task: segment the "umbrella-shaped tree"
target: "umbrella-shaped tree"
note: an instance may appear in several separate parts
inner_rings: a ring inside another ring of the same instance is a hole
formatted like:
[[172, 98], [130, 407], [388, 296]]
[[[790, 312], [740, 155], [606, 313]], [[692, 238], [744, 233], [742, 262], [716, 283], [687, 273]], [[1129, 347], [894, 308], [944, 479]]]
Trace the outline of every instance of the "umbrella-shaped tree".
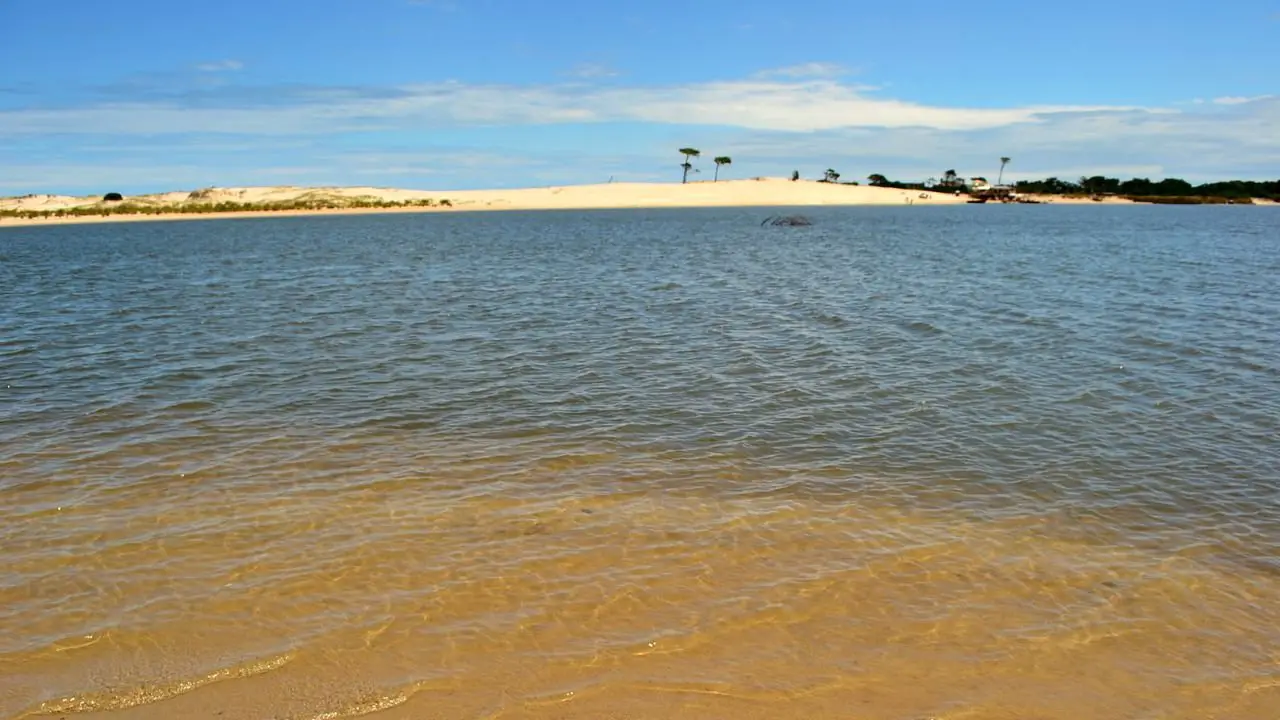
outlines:
[[722, 165], [728, 165], [732, 164], [732, 159], [728, 156], [719, 156], [714, 159], [715, 165], [716, 165], [715, 174], [713, 178], [713, 182], [718, 181], [718, 174], [719, 170]]
[[683, 148], [678, 151], [685, 156], [685, 161], [681, 166], [683, 170], [682, 184], [687, 182], [687, 178], [690, 171], [693, 167], [690, 160], [700, 156], [700, 150], [692, 148]]

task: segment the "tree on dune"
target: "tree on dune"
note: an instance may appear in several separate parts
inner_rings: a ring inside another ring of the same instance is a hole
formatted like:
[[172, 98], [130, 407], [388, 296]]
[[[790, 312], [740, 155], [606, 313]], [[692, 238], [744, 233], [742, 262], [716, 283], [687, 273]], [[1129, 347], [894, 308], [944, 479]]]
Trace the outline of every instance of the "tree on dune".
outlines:
[[678, 151], [685, 156], [685, 161], [681, 166], [683, 170], [682, 184], [687, 183], [687, 178], [690, 171], [693, 167], [691, 163], [691, 158], [695, 158], [700, 156], [700, 150], [692, 148], [682, 148]]
[[713, 182], [718, 181], [718, 173], [721, 166], [732, 164], [732, 159], [728, 156], [720, 156], [713, 159], [716, 166]]
[[1000, 157], [1001, 166], [997, 182], [997, 186], [998, 185], [1002, 184], [1002, 178], [1005, 167], [1012, 159], [1008, 157]]
[[869, 183], [874, 186], [886, 186], [889, 182], [887, 177], [882, 174], [873, 174], [868, 177]]
[[955, 187], [958, 183], [958, 177], [957, 172], [953, 169], [948, 169], [943, 173], [942, 185], [949, 187]]
[[829, 168], [825, 171], [823, 180], [824, 182], [833, 183], [837, 182], [840, 174], [833, 169]]

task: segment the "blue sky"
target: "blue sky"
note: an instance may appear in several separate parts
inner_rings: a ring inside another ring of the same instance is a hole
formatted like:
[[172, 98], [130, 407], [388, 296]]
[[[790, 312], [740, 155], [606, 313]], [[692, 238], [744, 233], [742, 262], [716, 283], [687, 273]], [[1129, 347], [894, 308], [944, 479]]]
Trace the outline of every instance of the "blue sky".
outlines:
[[219, 2], [132, 0], [119, 10], [91, 1], [0, 0], [0, 193], [142, 191], [253, 184], [369, 185], [440, 189], [679, 179], [679, 146], [699, 147], [706, 157], [732, 155], [731, 177], [820, 173], [831, 166], [850, 179], [880, 172], [894, 178], [924, 179], [954, 167], [963, 175], [993, 174], [1006, 154], [1012, 178], [1097, 174], [1159, 177], [1276, 179], [1280, 171], [1280, 0], [1075, 0], [1071, 3], [700, 0], [223, 0]]

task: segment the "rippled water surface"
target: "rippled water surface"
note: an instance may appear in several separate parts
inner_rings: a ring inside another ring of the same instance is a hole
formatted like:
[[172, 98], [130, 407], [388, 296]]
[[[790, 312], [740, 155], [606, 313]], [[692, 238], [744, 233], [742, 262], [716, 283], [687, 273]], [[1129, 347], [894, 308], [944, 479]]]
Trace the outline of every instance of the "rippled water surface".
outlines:
[[968, 207], [812, 210], [812, 227], [760, 228], [765, 209], [368, 216], [0, 229], [0, 717], [223, 718], [726, 718], [777, 717], [1039, 719], [1280, 718], [1280, 213], [1265, 208]]

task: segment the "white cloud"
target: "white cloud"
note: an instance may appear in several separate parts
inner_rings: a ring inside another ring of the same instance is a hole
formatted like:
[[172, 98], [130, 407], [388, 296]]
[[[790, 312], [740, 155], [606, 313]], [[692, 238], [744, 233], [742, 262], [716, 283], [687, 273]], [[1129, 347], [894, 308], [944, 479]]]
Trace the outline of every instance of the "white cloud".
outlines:
[[823, 62], [809, 62], [800, 64], [765, 70], [755, 74], [760, 78], [833, 78], [851, 74], [848, 69], [839, 64]]
[[1251, 103], [1270, 99], [1276, 96], [1268, 95], [1262, 95], [1258, 96], [1247, 97], [1243, 96], [1228, 96], [1215, 98], [1212, 102], [1218, 105], [1238, 105]]
[[[440, 187], [456, 187], [461, 179], [471, 180], [470, 185], [480, 187], [493, 185], [496, 179], [517, 169], [537, 171], [562, 166], [560, 160], [495, 153], [441, 150], [410, 152], [336, 152], [318, 151], [307, 154], [303, 162], [286, 164], [266, 160], [247, 166], [245, 157], [233, 158], [230, 165], [218, 166], [208, 161], [150, 162], [127, 156], [100, 162], [89, 162], [7, 165], [5, 177], [0, 177], [0, 196], [46, 190], [59, 191], [69, 188], [85, 189], [95, 192], [122, 189], [133, 193], [197, 188], [213, 185], [225, 186], [290, 184], [320, 186], [352, 185], [369, 181], [375, 184], [391, 181], [398, 185], [422, 186], [424, 182]], [[262, 144], [256, 148], [264, 156], [273, 146]]]
[[196, 66], [196, 69], [202, 72], [232, 72], [244, 69], [244, 63], [238, 60], [228, 59], [214, 62], [203, 63]]
[[[1273, 177], [1280, 160], [1280, 97], [1266, 97], [1165, 108], [1074, 106], [947, 107], [899, 100], [882, 91], [820, 76], [818, 66], [794, 74], [657, 87], [576, 82], [529, 86], [428, 83], [389, 88], [332, 88], [226, 85], [216, 93], [168, 93], [76, 107], [0, 109], [0, 162], [10, 169], [8, 187], [16, 191], [78, 185], [98, 177], [162, 187], [180, 183], [209, 184], [207, 168], [221, 168], [221, 184], [244, 184], [268, 171], [254, 168], [282, 167], [294, 183], [319, 184], [422, 176], [438, 187], [492, 184], [498, 177], [511, 184], [603, 180], [610, 174], [635, 178], [675, 171], [674, 148], [689, 144], [733, 157], [736, 176], [782, 175], [797, 167], [807, 176], [832, 166], [854, 179], [877, 171], [895, 178], [924, 179], [952, 166], [965, 175], [993, 175], [1002, 155], [1015, 158], [1006, 174], [1015, 178], [1104, 174], [1112, 176]], [[377, 147], [378, 132], [416, 133], [426, 141], [459, 126], [493, 139], [470, 150], [413, 155], [413, 148], [382, 149], [383, 154], [334, 154], [332, 136], [360, 132]], [[601, 125], [566, 159], [562, 133], [544, 133], [535, 126], [585, 123]], [[44, 165], [39, 145], [55, 135], [67, 166]], [[648, 123], [652, 128], [639, 137], [609, 123]], [[524, 126], [518, 148], [499, 146], [515, 126]], [[136, 152], [108, 154], [102, 147], [136, 147]], [[237, 148], [215, 153], [218, 142]]]
[[1001, 155], [1014, 158], [1005, 175], [1014, 179], [1054, 176], [1074, 179], [1084, 175], [1179, 177], [1200, 181], [1228, 178], [1274, 179], [1280, 162], [1280, 135], [1273, 131], [1280, 122], [1280, 101], [1223, 107], [1208, 106], [1184, 112], [1069, 112], [1043, 115], [1039, 121], [992, 128], [953, 130], [923, 127], [901, 128], [848, 128], [809, 133], [743, 132], [722, 143], [726, 153], [743, 160], [743, 171], [762, 175], [746, 164], [757, 162], [776, 169], [786, 163], [801, 169], [834, 167], [854, 179], [876, 171], [897, 178], [926, 179], [954, 166], [962, 175], [991, 175], [998, 171]]
[[788, 81], [756, 79], [659, 87], [584, 87], [580, 85], [513, 86], [440, 83], [404, 86], [382, 96], [335, 92], [328, 95], [310, 89], [291, 105], [285, 89], [264, 104], [261, 91], [240, 104], [226, 97], [221, 107], [184, 107], [179, 101], [123, 102], [71, 109], [25, 109], [0, 111], [0, 135], [67, 133], [169, 134], [184, 133], [322, 134], [343, 131], [478, 125], [536, 125], [571, 123], [642, 122], [685, 125], [707, 125], [796, 132], [868, 127], [970, 130], [1040, 122], [1048, 115], [1069, 112], [1119, 112], [1130, 108], [1079, 106], [1036, 106], [1001, 108], [958, 108], [927, 105], [875, 96], [873, 89], [822, 79]]
[[1042, 114], [1125, 109], [1120, 108], [1058, 106], [1036, 106], [996, 109], [950, 108], [875, 97], [866, 88], [850, 86], [831, 80], [789, 82], [757, 80], [714, 83], [652, 90], [630, 89], [602, 92], [592, 105], [595, 112], [608, 119], [631, 120], [677, 124], [727, 125], [753, 129], [803, 132], [862, 127], [926, 127], [955, 130], [988, 128], [1039, 121]]

